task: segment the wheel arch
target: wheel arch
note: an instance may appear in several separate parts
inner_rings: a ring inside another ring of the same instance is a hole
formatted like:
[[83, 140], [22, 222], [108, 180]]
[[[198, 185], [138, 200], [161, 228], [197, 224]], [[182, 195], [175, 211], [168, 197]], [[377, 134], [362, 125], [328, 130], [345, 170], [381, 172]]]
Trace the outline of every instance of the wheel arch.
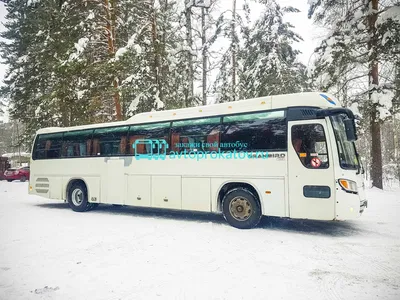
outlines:
[[73, 183], [79, 182], [85, 185], [87, 193], [88, 198], [89, 200], [89, 191], [87, 182], [82, 178], [80, 177], [72, 177], [74, 178], [70, 178], [65, 190], [65, 199], [67, 202], [68, 198], [69, 190]]
[[217, 199], [217, 210], [218, 212], [222, 212], [222, 201], [225, 195], [231, 190], [237, 188], [244, 188], [250, 191], [256, 198], [260, 206], [261, 212], [263, 215], [264, 210], [260, 195], [261, 195], [258, 189], [251, 182], [245, 181], [239, 181], [232, 180], [222, 183], [218, 190]]

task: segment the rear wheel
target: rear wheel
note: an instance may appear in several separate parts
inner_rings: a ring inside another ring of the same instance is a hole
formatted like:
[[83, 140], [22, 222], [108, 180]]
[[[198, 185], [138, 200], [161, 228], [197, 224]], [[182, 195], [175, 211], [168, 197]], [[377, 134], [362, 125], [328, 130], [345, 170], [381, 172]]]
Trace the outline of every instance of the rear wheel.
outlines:
[[68, 191], [68, 203], [71, 209], [77, 212], [84, 212], [93, 209], [99, 205], [96, 203], [89, 203], [88, 200], [88, 195], [86, 185], [81, 182], [74, 182], [70, 187]]
[[257, 226], [260, 221], [262, 215], [260, 205], [258, 200], [254, 194], [248, 190], [240, 187], [229, 191], [224, 197], [222, 202], [223, 214], [228, 223], [232, 226], [241, 229], [249, 229]]
[[27, 176], [21, 176], [20, 180], [21, 182], [25, 182], [27, 178], [25, 177]]
[[10, 182], [14, 181], [11, 179], [6, 180], [9, 182]]

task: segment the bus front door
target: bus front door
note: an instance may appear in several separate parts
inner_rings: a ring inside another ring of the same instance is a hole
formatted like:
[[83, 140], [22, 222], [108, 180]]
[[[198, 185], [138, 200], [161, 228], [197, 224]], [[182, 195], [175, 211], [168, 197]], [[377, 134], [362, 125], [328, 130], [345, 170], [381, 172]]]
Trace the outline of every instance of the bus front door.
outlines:
[[297, 218], [327, 220], [331, 220], [335, 218], [335, 186], [333, 164], [331, 157], [332, 153], [330, 142], [329, 134], [324, 120], [306, 120], [304, 121], [293, 121], [288, 123], [288, 178], [289, 212], [290, 218]]

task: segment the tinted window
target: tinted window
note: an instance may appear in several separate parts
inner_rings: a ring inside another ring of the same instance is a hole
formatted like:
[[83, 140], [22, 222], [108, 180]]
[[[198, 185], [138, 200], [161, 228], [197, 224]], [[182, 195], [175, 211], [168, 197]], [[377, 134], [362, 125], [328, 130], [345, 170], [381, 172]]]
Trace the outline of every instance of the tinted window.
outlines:
[[342, 115], [337, 115], [332, 117], [331, 118], [332, 124], [334, 131], [336, 139], [339, 157], [340, 166], [344, 169], [358, 169], [358, 161], [354, 143], [347, 140], [346, 131], [343, 119], [346, 118]]
[[213, 118], [208, 118], [173, 122], [171, 132], [171, 150], [174, 151], [214, 151], [218, 150], [220, 137], [220, 117]]
[[292, 126], [291, 132], [292, 138], [292, 144], [300, 160], [305, 167], [310, 168], [328, 168], [329, 166], [328, 154], [326, 140], [323, 126], [320, 124], [305, 124], [303, 125], [296, 125]]
[[42, 134], [37, 137], [33, 153], [33, 159], [50, 159], [59, 158], [60, 156], [61, 151], [62, 139], [63, 134], [61, 133], [56, 133], [52, 134]]
[[244, 150], [250, 151], [257, 150], [278, 150], [285, 151], [287, 148], [287, 128], [285, 115], [285, 111], [273, 111], [271, 112], [255, 113], [227, 116], [223, 118], [223, 132], [221, 138], [221, 150]]
[[104, 156], [123, 155], [127, 154], [127, 135], [129, 126], [120, 126], [122, 127], [100, 128], [94, 130], [93, 137], [93, 145], [91, 153], [92, 156]]
[[65, 132], [63, 137], [62, 154], [61, 152], [62, 157], [82, 157], [89, 156], [92, 151], [92, 136], [93, 130], [92, 129], [88, 130], [75, 131]]
[[137, 149], [137, 154], [157, 153], [161, 153], [166, 151], [166, 143], [155, 144], [151, 144], [149, 140], [165, 140], [169, 145], [169, 138], [170, 122], [164, 122], [162, 123], [157, 123], [140, 125], [136, 125], [130, 126], [128, 138], [128, 145], [130, 154], [136, 154], [134, 149]]

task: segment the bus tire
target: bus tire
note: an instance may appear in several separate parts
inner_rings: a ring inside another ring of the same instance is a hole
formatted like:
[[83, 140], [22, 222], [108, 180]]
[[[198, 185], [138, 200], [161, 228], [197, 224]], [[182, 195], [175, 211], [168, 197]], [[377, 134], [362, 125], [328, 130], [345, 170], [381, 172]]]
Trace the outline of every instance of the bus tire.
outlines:
[[262, 215], [260, 204], [256, 196], [251, 192], [247, 189], [242, 187], [238, 187], [229, 191], [224, 197], [222, 201], [222, 209], [224, 217], [229, 224], [234, 227], [241, 229], [248, 229], [253, 228], [257, 226], [261, 219]]
[[88, 196], [87, 189], [85, 184], [81, 182], [74, 182], [70, 187], [68, 191], [68, 203], [71, 209], [76, 212], [83, 212], [88, 211], [94, 208], [94, 203], [89, 203], [88, 200]]

